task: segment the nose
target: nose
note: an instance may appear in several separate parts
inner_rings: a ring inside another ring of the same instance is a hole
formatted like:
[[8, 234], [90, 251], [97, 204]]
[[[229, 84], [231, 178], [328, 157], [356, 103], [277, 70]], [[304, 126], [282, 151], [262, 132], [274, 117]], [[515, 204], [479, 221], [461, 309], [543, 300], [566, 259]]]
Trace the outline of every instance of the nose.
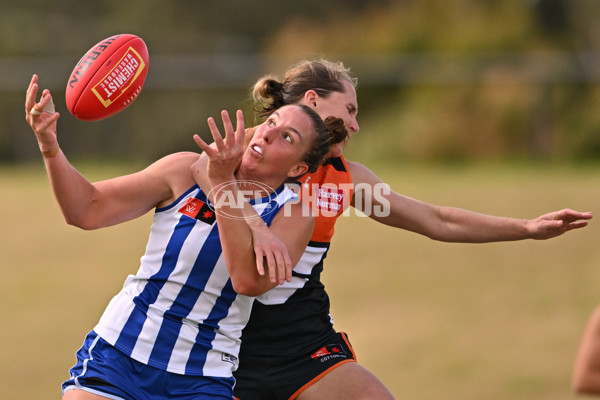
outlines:
[[275, 134], [276, 129], [274, 128], [269, 128], [264, 130], [262, 136], [263, 140], [267, 143], [271, 143], [273, 139], [273, 135]]
[[352, 118], [348, 126], [349, 131], [352, 133], [356, 133], [360, 130], [358, 122], [356, 118]]

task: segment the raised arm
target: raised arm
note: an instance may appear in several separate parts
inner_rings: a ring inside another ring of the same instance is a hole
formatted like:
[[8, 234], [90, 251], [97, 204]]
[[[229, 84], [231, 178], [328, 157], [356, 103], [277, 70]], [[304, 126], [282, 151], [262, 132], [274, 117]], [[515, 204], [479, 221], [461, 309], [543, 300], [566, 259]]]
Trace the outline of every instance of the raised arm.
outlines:
[[190, 163], [188, 154], [187, 161], [180, 156], [168, 157], [137, 173], [95, 183], [92, 183], [71, 165], [59, 146], [57, 138], [57, 124], [60, 114], [42, 110], [52, 102], [51, 92], [47, 89], [43, 91], [40, 101], [36, 103], [38, 88], [38, 77], [34, 75], [27, 90], [25, 103], [26, 119], [34, 131], [43, 156], [47, 172], [53, 192], [67, 223], [85, 229], [94, 229], [116, 224], [141, 216], [163, 201], [167, 201], [173, 197], [172, 185], [168, 177], [169, 171], [173, 173], [187, 162], [187, 166], [183, 169], [191, 179], [188, 169]]
[[[359, 163], [348, 162], [355, 189], [355, 197], [353, 205], [362, 211], [367, 203], [371, 207], [364, 211], [373, 219], [384, 224], [422, 234], [432, 239], [447, 242], [477, 243], [529, 239], [546, 239], [558, 236], [570, 230], [585, 227], [593, 214], [589, 212], [579, 212], [568, 209], [548, 213], [534, 219], [519, 219], [487, 215], [458, 208], [436, 206], [392, 192], [383, 181], [367, 168]], [[360, 198], [369, 200], [359, 202]]]
[[[281, 277], [278, 282], [259, 272], [255, 266], [257, 257], [254, 249], [253, 226], [265, 227], [264, 222], [258, 217], [256, 212], [247, 201], [234, 202], [230, 199], [243, 199], [234, 174], [243, 153], [243, 114], [238, 110], [237, 119], [237, 128], [235, 133], [227, 112], [222, 113], [225, 130], [225, 139], [222, 138], [213, 120], [209, 118], [209, 125], [215, 141], [211, 147], [197, 135], [193, 138], [206, 154], [192, 166], [192, 172], [199, 185], [210, 193], [211, 200], [216, 207], [216, 215], [224, 257], [234, 288], [238, 293], [254, 296], [262, 294], [283, 281]], [[286, 209], [287, 213], [279, 212], [270, 225], [271, 233], [286, 247], [290, 256], [289, 264], [294, 265], [298, 262], [310, 238], [314, 222], [313, 217], [303, 216], [301, 204], [293, 204]]]
[[[245, 220], [251, 232], [252, 240], [255, 256], [256, 270], [261, 276], [267, 273], [271, 282], [281, 284], [285, 281], [291, 281], [293, 265], [287, 246], [281, 240], [266, 224], [248, 203], [245, 210], [246, 216]], [[196, 179], [200, 187], [212, 189], [212, 185], [206, 174], [197, 174]], [[197, 162], [196, 167], [200, 171], [205, 171], [208, 165], [209, 159], [205, 152], [203, 152]], [[210, 201], [214, 202], [214, 198], [209, 194]], [[244, 144], [244, 148], [248, 147]]]

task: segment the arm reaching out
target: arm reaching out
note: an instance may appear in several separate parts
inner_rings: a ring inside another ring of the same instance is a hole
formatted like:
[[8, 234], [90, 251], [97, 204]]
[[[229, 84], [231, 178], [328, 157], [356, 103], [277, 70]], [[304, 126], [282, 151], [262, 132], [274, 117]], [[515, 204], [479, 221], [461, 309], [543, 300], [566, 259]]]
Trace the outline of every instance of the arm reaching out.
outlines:
[[92, 183], [71, 165], [59, 146], [57, 138], [57, 124], [59, 113], [52, 114], [44, 109], [53, 101], [49, 90], [44, 90], [39, 103], [36, 103], [38, 88], [38, 76], [33, 75], [26, 94], [25, 108], [27, 121], [35, 133], [39, 147], [44, 157], [44, 161], [51, 186], [62, 213], [67, 223], [85, 229], [95, 229], [123, 222], [141, 216], [162, 202], [173, 198], [173, 183], [182, 177], [180, 171], [183, 165], [188, 175], [182, 178], [192, 180], [188, 170], [190, 157], [177, 155], [167, 156], [140, 172], [95, 183]]
[[[371, 208], [365, 211], [375, 220], [384, 224], [422, 234], [432, 239], [447, 242], [479, 243], [528, 239], [548, 239], [561, 235], [567, 231], [584, 227], [592, 217], [592, 212], [580, 212], [568, 209], [548, 213], [534, 219], [519, 219], [487, 215], [458, 208], [437, 206], [404, 196], [389, 190], [375, 193], [374, 188], [385, 183], [371, 171], [359, 163], [348, 162], [354, 185], [361, 184], [366, 189], [360, 193], [363, 198], [371, 196], [364, 204], [371, 204]], [[387, 209], [387, 213], [376, 213], [374, 208]], [[352, 204], [359, 209], [365, 208], [360, 204]]]
[[[288, 249], [285, 244], [266, 224], [249, 204], [246, 204], [244, 212], [246, 217], [245, 219], [250, 230], [255, 257], [257, 273], [261, 276], [265, 275], [265, 263], [270, 282], [282, 284], [285, 281], [291, 281], [293, 265]], [[213, 185], [210, 180], [207, 173], [196, 173], [195, 178], [200, 187], [205, 188], [209, 191], [209, 198], [214, 204], [214, 199], [212, 191]], [[200, 156], [193, 169], [197, 171], [206, 171], [208, 167], [209, 158], [205, 150]], [[194, 139], [200, 147], [206, 146], [211, 149], [216, 149], [216, 144], [208, 145], [198, 137]], [[247, 144], [251, 136], [247, 132], [254, 132], [254, 128], [246, 129], [246, 131], [243, 148], [247, 148]]]
[[[301, 208], [296, 204], [291, 206], [291, 214], [284, 216], [280, 213], [274, 218], [270, 230], [271, 234], [257, 237], [261, 240], [257, 248], [255, 236], [257, 231], [268, 229], [249, 203], [245, 201], [238, 205], [226, 200], [242, 198], [234, 173], [243, 154], [244, 127], [242, 113], [238, 110], [237, 119], [237, 128], [234, 132], [231, 122], [227, 113], [223, 111], [222, 116], [225, 129], [225, 139], [222, 138], [213, 120], [209, 118], [209, 126], [215, 141], [213, 146], [206, 144], [197, 134], [193, 137], [208, 159], [201, 157], [192, 166], [192, 173], [200, 186], [207, 189], [211, 196], [211, 200], [216, 207], [216, 216], [226, 264], [235, 289], [238, 293], [255, 296], [263, 293], [277, 285], [276, 281], [263, 273], [256, 265], [261, 264], [264, 256], [272, 256], [271, 262], [287, 266], [289, 270], [289, 279], [291, 279], [291, 266], [298, 261], [312, 233], [313, 219], [302, 215]], [[273, 250], [272, 243], [282, 246], [285, 252], [265, 254], [260, 246], [266, 246]], [[283, 283], [284, 274], [279, 273], [279, 283]]]

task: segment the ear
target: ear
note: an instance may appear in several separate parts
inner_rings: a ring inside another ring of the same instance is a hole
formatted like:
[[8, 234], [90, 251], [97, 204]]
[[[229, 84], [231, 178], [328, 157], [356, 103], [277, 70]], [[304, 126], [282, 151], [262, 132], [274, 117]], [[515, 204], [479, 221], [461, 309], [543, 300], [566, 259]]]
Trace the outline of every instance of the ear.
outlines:
[[316, 107], [316, 100], [317, 100], [319, 96], [316, 91], [315, 91], [311, 89], [305, 92], [304, 99], [305, 104], [311, 107], [317, 108]]
[[294, 166], [287, 172], [287, 176], [291, 178], [294, 178], [304, 174], [304, 173], [308, 171], [308, 165], [304, 162], [300, 162]]

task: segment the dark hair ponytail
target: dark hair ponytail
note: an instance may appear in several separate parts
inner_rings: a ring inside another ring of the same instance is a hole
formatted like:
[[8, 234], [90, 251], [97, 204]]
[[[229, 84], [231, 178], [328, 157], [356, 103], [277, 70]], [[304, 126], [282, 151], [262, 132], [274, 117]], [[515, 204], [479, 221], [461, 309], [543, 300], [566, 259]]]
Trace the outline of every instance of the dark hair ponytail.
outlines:
[[316, 133], [315, 138], [310, 148], [305, 154], [302, 160], [308, 165], [308, 172], [312, 173], [316, 171], [323, 161], [325, 157], [329, 152], [330, 146], [341, 142], [346, 139], [347, 135], [343, 120], [332, 116], [328, 117], [323, 121], [319, 115], [310, 107], [303, 105], [299, 105], [311, 119]]
[[348, 133], [345, 127], [344, 121], [338, 117], [329, 116], [323, 121], [329, 133], [330, 139], [330, 146], [340, 143], [348, 137]]

